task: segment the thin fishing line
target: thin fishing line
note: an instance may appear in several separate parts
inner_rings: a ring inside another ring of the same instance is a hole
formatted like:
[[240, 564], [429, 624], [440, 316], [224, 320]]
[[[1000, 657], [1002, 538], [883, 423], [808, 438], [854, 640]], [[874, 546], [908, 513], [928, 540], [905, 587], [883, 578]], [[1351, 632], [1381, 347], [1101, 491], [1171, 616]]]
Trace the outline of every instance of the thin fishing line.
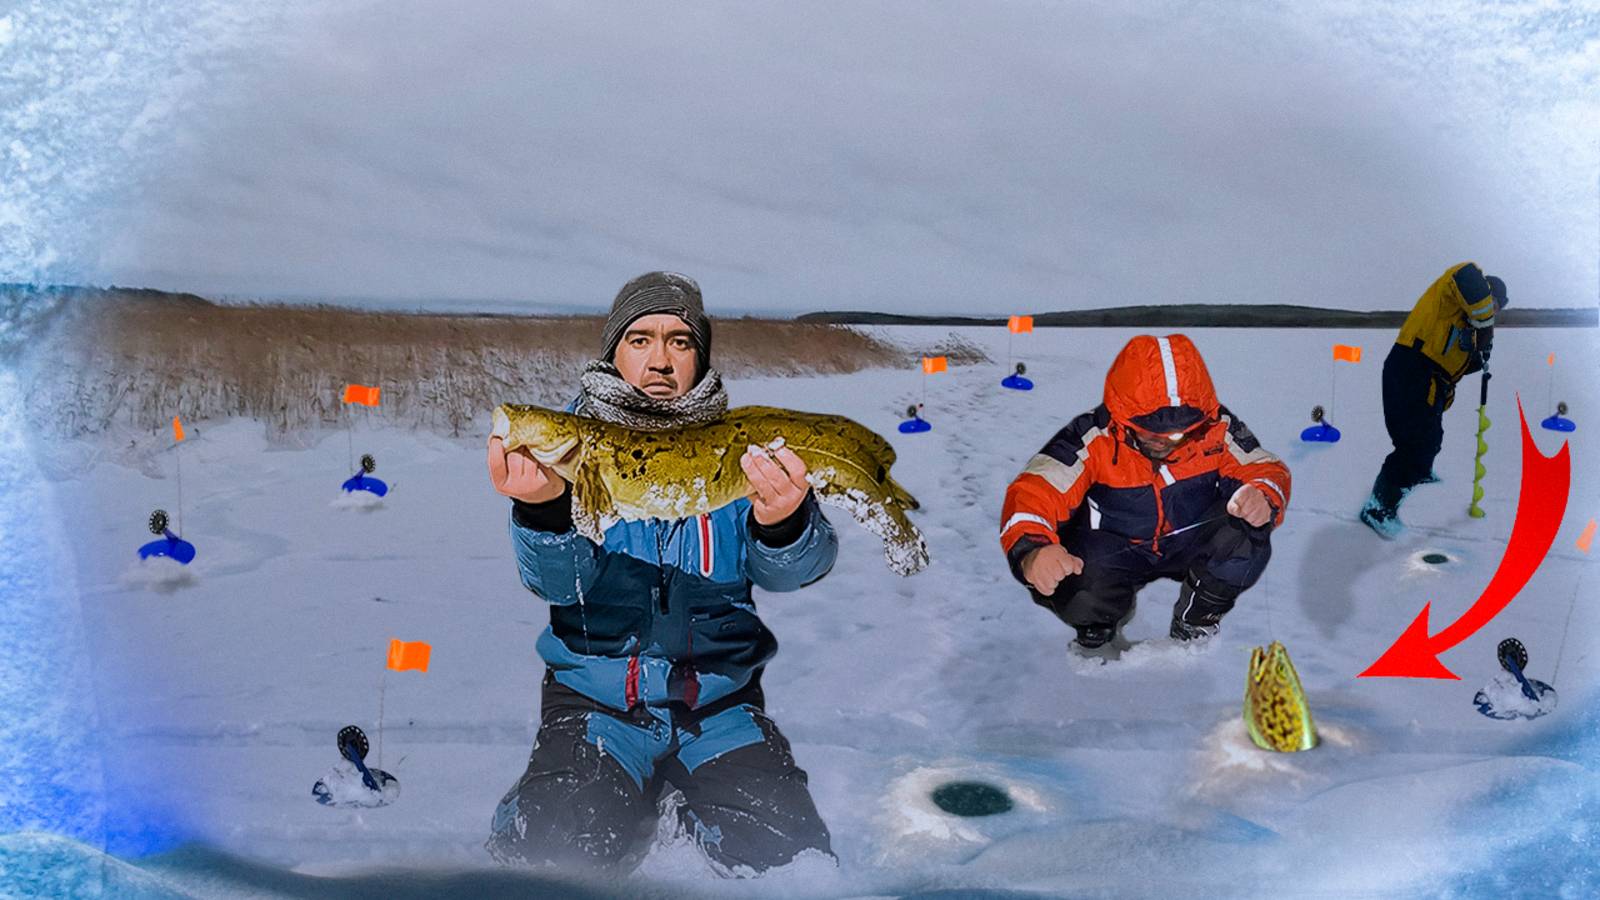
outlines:
[[1558, 649], [1558, 653], [1551, 678], [1553, 682], [1558, 674], [1567, 638], [1571, 620], [1576, 604], [1586, 570], [1581, 570], [1574, 589], [1572, 602], [1569, 606], [1569, 612], [1564, 625], [1561, 639]]

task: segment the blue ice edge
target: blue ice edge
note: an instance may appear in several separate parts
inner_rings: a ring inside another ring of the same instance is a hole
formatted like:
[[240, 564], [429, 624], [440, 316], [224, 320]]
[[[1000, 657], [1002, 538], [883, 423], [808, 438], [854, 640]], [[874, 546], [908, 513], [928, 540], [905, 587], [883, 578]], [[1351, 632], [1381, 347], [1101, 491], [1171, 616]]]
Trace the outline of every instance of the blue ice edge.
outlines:
[[[389, 898], [396, 900], [450, 897], [495, 898], [561, 897], [585, 900], [620, 896], [615, 891], [549, 875], [507, 870], [477, 869], [468, 871], [393, 869], [346, 877], [323, 877], [302, 874], [195, 845], [150, 856], [133, 865], [76, 840], [52, 834], [29, 832], [0, 836], [0, 897], [112, 897], [133, 900], [191, 900], [195, 897], [255, 897], [264, 894], [305, 898]], [[652, 889], [652, 897], [668, 893]]]
[[1441, 884], [1438, 895], [1451, 898], [1552, 897], [1600, 896], [1600, 705], [1600, 690], [1590, 689], [1581, 702], [1571, 705], [1575, 717], [1521, 746], [1525, 754], [1567, 761], [1577, 765], [1553, 774], [1547, 772], [1499, 787], [1461, 812], [1464, 820], [1451, 826], [1471, 839], [1463, 845], [1483, 848], [1483, 852], [1461, 860], [1462, 874]]
[[36, 463], [23, 414], [21, 379], [10, 368], [0, 368], [0, 501], [0, 533], [8, 534], [6, 552], [0, 555], [0, 623], [4, 623], [4, 652], [0, 652], [0, 835], [36, 831], [71, 838], [113, 853], [139, 855], [169, 849], [185, 839], [184, 819], [162, 800], [161, 773], [138, 771], [139, 759], [124, 753], [109, 752], [99, 722], [98, 703], [118, 701], [119, 697], [98, 695], [81, 618], [82, 599], [76, 586], [70, 536], [56, 511], [53, 496]]

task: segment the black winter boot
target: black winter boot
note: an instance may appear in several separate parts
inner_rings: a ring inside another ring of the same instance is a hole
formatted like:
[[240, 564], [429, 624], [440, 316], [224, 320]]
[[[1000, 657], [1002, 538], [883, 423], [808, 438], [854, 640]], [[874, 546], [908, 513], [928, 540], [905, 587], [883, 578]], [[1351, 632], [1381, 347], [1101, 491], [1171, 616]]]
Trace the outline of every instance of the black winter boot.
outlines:
[[1095, 649], [1101, 647], [1110, 641], [1115, 634], [1117, 625], [1113, 624], [1095, 624], [1080, 626], [1075, 626], [1077, 633], [1075, 641], [1079, 646], [1085, 649]]
[[1171, 639], [1181, 642], [1213, 636], [1218, 633], [1220, 620], [1235, 605], [1235, 598], [1201, 587], [1196, 576], [1191, 572], [1184, 580], [1174, 611], [1169, 633]]

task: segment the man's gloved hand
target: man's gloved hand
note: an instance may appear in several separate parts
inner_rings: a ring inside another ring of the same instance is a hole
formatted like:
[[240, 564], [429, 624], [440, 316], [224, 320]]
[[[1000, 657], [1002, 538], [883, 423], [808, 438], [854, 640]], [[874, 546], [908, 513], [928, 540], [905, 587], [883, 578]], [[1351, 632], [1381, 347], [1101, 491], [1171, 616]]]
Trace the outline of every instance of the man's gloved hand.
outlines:
[[1479, 361], [1481, 367], [1486, 367], [1489, 360], [1492, 348], [1494, 326], [1489, 326], [1475, 331], [1475, 344], [1474, 351]]

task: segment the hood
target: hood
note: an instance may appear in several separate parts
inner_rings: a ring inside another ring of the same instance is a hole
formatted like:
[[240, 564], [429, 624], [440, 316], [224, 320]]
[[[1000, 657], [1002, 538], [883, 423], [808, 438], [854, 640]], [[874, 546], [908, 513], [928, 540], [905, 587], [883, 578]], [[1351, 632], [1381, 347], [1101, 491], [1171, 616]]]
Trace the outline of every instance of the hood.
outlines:
[[1161, 337], [1141, 335], [1131, 339], [1114, 360], [1106, 378], [1103, 401], [1113, 420], [1126, 426], [1131, 425], [1156, 433], [1184, 431], [1203, 420], [1216, 417], [1219, 406], [1211, 379], [1202, 358], [1190, 339], [1180, 333]]

